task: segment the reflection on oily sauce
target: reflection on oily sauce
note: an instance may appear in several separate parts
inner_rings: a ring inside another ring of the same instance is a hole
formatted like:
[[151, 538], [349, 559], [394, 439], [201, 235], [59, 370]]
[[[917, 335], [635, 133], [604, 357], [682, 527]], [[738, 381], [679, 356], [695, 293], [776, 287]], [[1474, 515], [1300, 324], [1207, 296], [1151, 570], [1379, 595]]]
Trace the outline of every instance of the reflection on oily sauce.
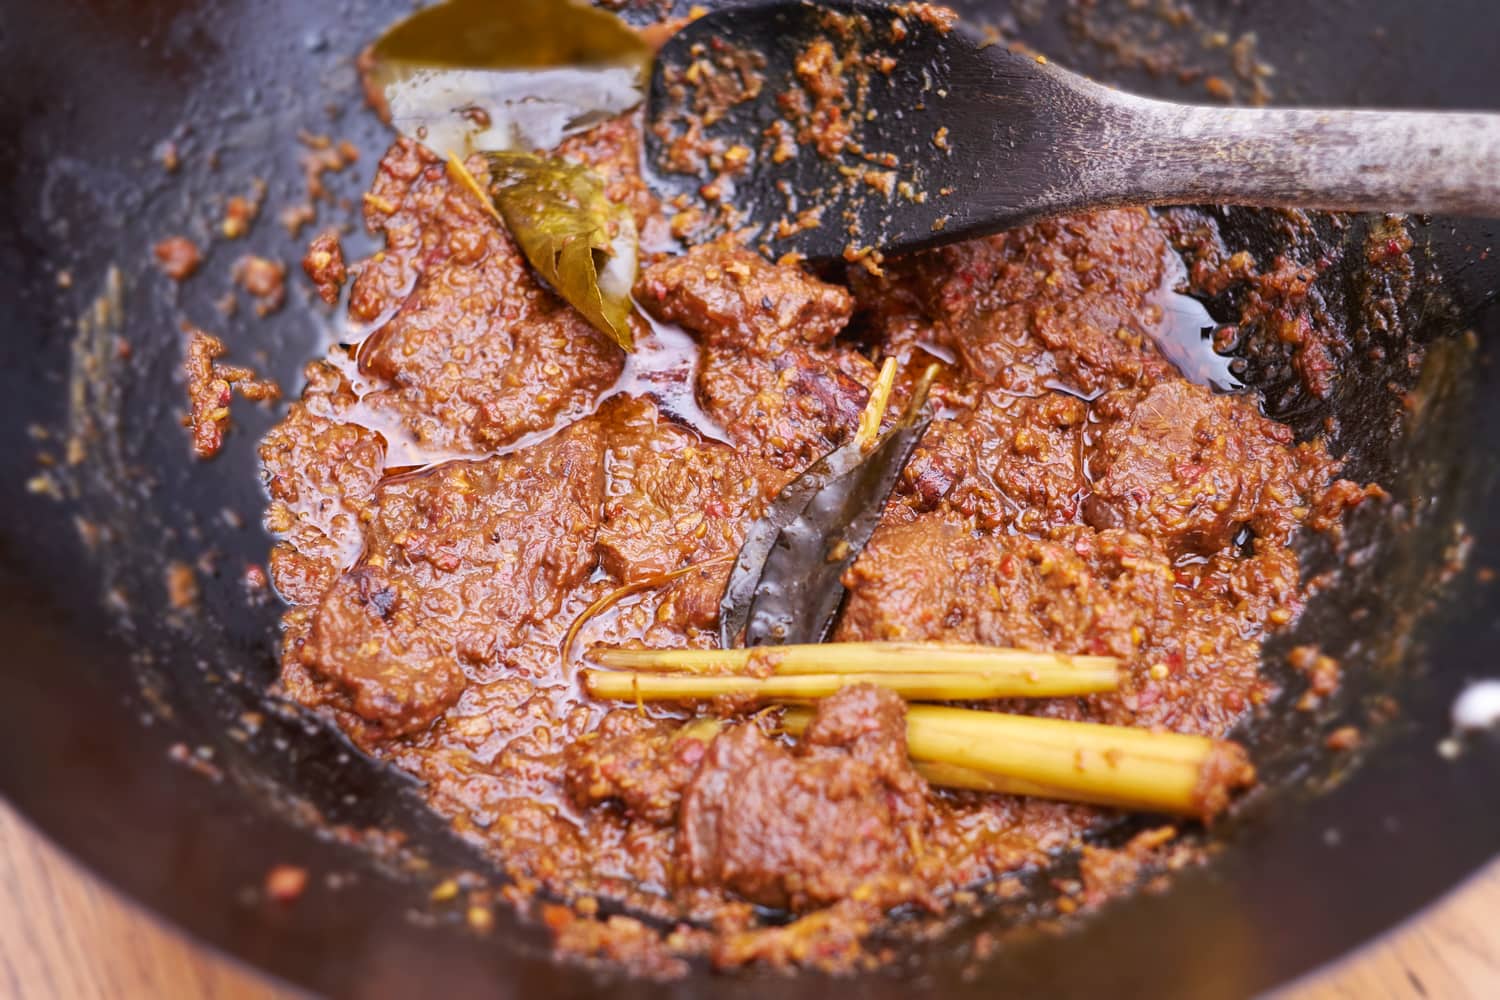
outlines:
[[1169, 249], [1164, 254], [1163, 279], [1150, 304], [1160, 312], [1159, 320], [1152, 328], [1151, 335], [1156, 348], [1188, 380], [1220, 392], [1230, 393], [1242, 391], [1247, 387], [1233, 372], [1234, 359], [1217, 353], [1214, 347], [1214, 334], [1221, 326], [1199, 300], [1178, 290], [1187, 287], [1188, 279], [1186, 267], [1176, 253]]
[[399, 302], [371, 323], [356, 323], [345, 317], [330, 328], [327, 361], [344, 376], [357, 401], [341, 413], [344, 420], [377, 433], [384, 444], [386, 461], [382, 483], [428, 472], [452, 461], [477, 460], [513, 453], [543, 442], [577, 420], [592, 415], [604, 401], [619, 395], [653, 398], [664, 415], [708, 440], [729, 443], [723, 428], [701, 408], [695, 394], [700, 352], [696, 341], [680, 327], [654, 319], [640, 309], [636, 315], [645, 332], [636, 332], [636, 350], [627, 354], [620, 377], [589, 408], [540, 431], [523, 436], [497, 449], [472, 451], [439, 447], [418, 439], [397, 410], [383, 403], [390, 386], [362, 361], [388, 321], [400, 308]]
[[636, 334], [636, 351], [627, 355], [624, 369], [618, 381], [606, 397], [621, 394], [638, 397], [651, 397], [667, 416], [691, 429], [706, 439], [729, 443], [723, 428], [699, 406], [695, 391], [700, 360], [698, 343], [679, 326], [657, 320], [638, 307], [636, 313], [650, 330], [647, 335]]
[[327, 362], [341, 371], [358, 401], [341, 413], [344, 420], [375, 432], [382, 440], [386, 455], [385, 474], [387, 478], [405, 472], [428, 468], [455, 460], [485, 457], [484, 455], [435, 447], [419, 440], [406, 425], [399, 413], [380, 404], [380, 393], [386, 388], [378, 380], [362, 371], [356, 360], [358, 345], [351, 347], [335, 346], [329, 353]]

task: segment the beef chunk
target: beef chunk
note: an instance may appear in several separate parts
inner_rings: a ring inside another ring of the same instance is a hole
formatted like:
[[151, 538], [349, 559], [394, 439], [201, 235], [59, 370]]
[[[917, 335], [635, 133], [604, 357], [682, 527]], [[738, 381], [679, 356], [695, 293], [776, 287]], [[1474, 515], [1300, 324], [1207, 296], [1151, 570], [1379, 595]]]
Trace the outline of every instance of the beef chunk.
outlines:
[[774, 357], [758, 358], [732, 350], [708, 347], [704, 351], [698, 386], [699, 401], [724, 427], [737, 446], [753, 451], [783, 469], [800, 470], [852, 437], [876, 373], [869, 361], [856, 353], [840, 350], [821, 356], [809, 351], [790, 350]]
[[[403, 139], [382, 160], [379, 177], [366, 203], [367, 222], [385, 233], [387, 250], [361, 270], [351, 294], [351, 314], [366, 323], [390, 317], [360, 348], [360, 366], [392, 383], [389, 395], [418, 441], [429, 446], [475, 451], [490, 450], [584, 412], [619, 377], [623, 353], [534, 277], [515, 243], [475, 196], [453, 179], [437, 157]], [[469, 164], [483, 176], [481, 159]]]
[[1087, 395], [1173, 373], [1168, 363], [1155, 351], [1150, 337], [1160, 321], [1160, 307], [1152, 301], [1161, 287], [1167, 243], [1145, 210], [1131, 209], [1044, 221], [983, 240], [971, 241], [894, 261], [880, 279], [856, 274], [860, 302], [871, 304], [867, 322], [897, 350], [920, 335], [955, 355], [961, 375], [982, 385], [1028, 394], [1042, 393], [1051, 382]]
[[[744, 531], [789, 477], [783, 472], [718, 443], [706, 440], [665, 418], [650, 400], [613, 401], [600, 416], [609, 421], [608, 476], [599, 541], [601, 565], [623, 583], [636, 582], [686, 566], [736, 554], [742, 544]], [[716, 621], [718, 600], [731, 567], [726, 564], [680, 580], [668, 602], [687, 623], [702, 627]]]
[[934, 421], [904, 471], [899, 490], [920, 511], [931, 511], [941, 504], [987, 528], [1018, 526], [1026, 530], [1072, 521], [1085, 483], [1081, 462], [1089, 409], [1082, 400], [1066, 394], [1048, 392], [1036, 397], [1019, 397], [995, 391], [979, 394], [972, 407], [949, 419]]
[[352, 567], [365, 547], [361, 526], [386, 464], [385, 443], [378, 432], [345, 420], [357, 401], [346, 379], [331, 365], [317, 361], [305, 369], [306, 386], [302, 399], [291, 406], [285, 419], [264, 438], [260, 447], [263, 475], [271, 501], [265, 524], [280, 540], [271, 557], [272, 576], [280, 595], [292, 604], [314, 605], [342, 571]]
[[644, 307], [663, 320], [679, 323], [699, 336], [703, 349], [697, 392], [703, 408], [720, 422], [736, 445], [759, 453], [782, 468], [799, 470], [852, 435], [876, 372], [865, 357], [832, 341], [848, 320], [852, 303], [846, 291], [819, 281], [797, 267], [772, 265], [752, 252], [721, 244], [705, 245], [649, 269], [638, 282], [637, 293]]
[[596, 421], [584, 421], [548, 442], [509, 456], [476, 462], [454, 462], [424, 473], [388, 480], [375, 494], [362, 565], [344, 574], [321, 600], [300, 658], [318, 675], [352, 694], [352, 711], [369, 726], [372, 739], [422, 730], [456, 701], [464, 686], [463, 666], [482, 668], [519, 639], [527, 626], [557, 614], [568, 591], [586, 578], [594, 563], [595, 532], [602, 493], [602, 432]]
[[1129, 611], [1108, 601], [1099, 580], [1082, 558], [1057, 543], [1021, 537], [976, 537], [959, 523], [926, 516], [906, 525], [883, 526], [844, 579], [852, 592], [839, 629], [841, 637], [877, 640], [937, 639], [1066, 652], [1118, 655], [1130, 653], [1129, 628], [1136, 621]]
[[464, 673], [452, 656], [447, 638], [441, 631], [425, 626], [421, 590], [403, 575], [377, 565], [363, 565], [342, 575], [320, 603], [307, 650], [308, 659], [323, 676], [349, 691], [354, 713], [392, 735], [422, 730], [456, 702], [467, 682]]
[[1261, 416], [1250, 399], [1212, 394], [1207, 388], [1170, 380], [1145, 389], [1110, 393], [1095, 405], [1105, 426], [1088, 460], [1096, 499], [1089, 515], [1098, 524], [1116, 523], [1163, 539], [1172, 551], [1211, 554], [1230, 545], [1243, 527], [1283, 543], [1308, 512], [1309, 497], [1329, 479], [1335, 467], [1318, 446], [1296, 447], [1290, 428]]
[[763, 356], [788, 348], [828, 346], [848, 322], [853, 304], [847, 290], [825, 283], [792, 266], [771, 265], [755, 252], [727, 244], [711, 244], [693, 248], [687, 254], [664, 261], [642, 276], [638, 290], [644, 304], [662, 320], [679, 324], [702, 335], [709, 343], [731, 343]]
[[906, 755], [904, 703], [886, 690], [866, 687], [847, 689], [821, 703], [815, 719], [796, 751], [788, 751], [748, 723], [727, 731], [716, 739], [682, 797], [677, 854], [677, 877], [687, 885], [724, 887], [758, 904], [802, 910], [830, 903], [857, 893], [873, 899], [909, 897], [911, 876], [929, 818], [925, 782], [913, 771]]
[[685, 725], [649, 720], [630, 710], [616, 710], [605, 717], [595, 735], [569, 746], [564, 755], [564, 785], [576, 803], [584, 807], [604, 801], [617, 801], [628, 814], [662, 826], [675, 822], [682, 792], [697, 770], [718, 730], [717, 723], [707, 719]]

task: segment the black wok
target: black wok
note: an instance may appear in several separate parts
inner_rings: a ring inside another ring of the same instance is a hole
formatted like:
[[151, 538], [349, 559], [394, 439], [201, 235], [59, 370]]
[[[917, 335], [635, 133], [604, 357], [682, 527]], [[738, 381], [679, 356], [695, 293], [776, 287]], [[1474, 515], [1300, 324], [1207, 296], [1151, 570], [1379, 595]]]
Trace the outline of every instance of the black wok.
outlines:
[[[260, 359], [291, 388], [325, 333], [298, 277], [287, 309], [266, 321], [216, 312], [235, 258], [251, 250], [295, 262], [298, 252], [273, 215], [301, 190], [297, 130], [351, 137], [366, 154], [338, 189], [355, 200], [387, 136], [360, 106], [351, 55], [407, 4], [397, 0], [126, 3], [121, 0], [8, 1], [0, 17], [0, 172], [8, 190], [0, 232], [4, 477], [0, 479], [0, 635], [8, 651], [0, 676], [0, 789], [33, 823], [120, 889], [207, 942], [287, 980], [336, 994], [575, 995], [606, 984], [623, 995], [751, 995], [768, 987], [755, 976], [695, 977], [662, 988], [551, 962], [543, 934], [502, 912], [488, 937], [426, 904], [433, 882], [452, 869], [489, 867], [424, 810], [408, 781], [359, 757], [336, 735], [294, 711], [266, 707], [262, 694], [275, 677], [276, 601], [248, 601], [241, 574], [267, 553], [253, 445], [274, 415], [246, 407], [224, 455], [208, 466], [193, 463], [180, 425], [180, 320], [222, 331], [239, 361]], [[1393, 501], [1360, 508], [1343, 551], [1309, 550], [1314, 569], [1343, 564], [1344, 583], [1319, 597], [1292, 642], [1314, 638], [1345, 662], [1349, 683], [1330, 707], [1306, 714], [1281, 703], [1252, 738], [1268, 786], [1211, 837], [1225, 848], [1207, 869], [1182, 874], [1169, 892], [1119, 903], [1063, 935], [1014, 934], [986, 961], [971, 957], [972, 935], [1009, 917], [961, 928], [950, 940], [905, 950], [895, 969], [858, 984], [870, 995], [904, 995], [916, 985], [951, 995], [1243, 996], [1288, 980], [1390, 927], [1457, 883], [1500, 848], [1500, 741], [1477, 737], [1456, 761], [1438, 754], [1453, 697], [1471, 677], [1499, 673], [1500, 592], [1477, 570], [1500, 563], [1495, 442], [1500, 440], [1500, 269], [1493, 222], [1419, 223], [1421, 276], [1398, 312], [1381, 319], [1354, 252], [1319, 281], [1329, 312], [1368, 336], [1331, 404], [1313, 404], [1295, 392], [1274, 346], [1252, 348], [1251, 367], [1273, 410], [1306, 431], [1333, 414], [1353, 474], [1387, 482]], [[1428, 4], [1202, 0], [1200, 20], [1235, 39], [1254, 31], [1280, 101], [1500, 109], [1493, 65], [1500, 25], [1489, 0]], [[1202, 96], [1202, 81], [1143, 71], [1127, 47], [1083, 38], [1091, 6], [971, 4], [1077, 69], [1164, 96]], [[270, 182], [266, 213], [247, 240], [215, 243], [201, 275], [179, 293], [147, 260], [151, 243], [182, 231], [205, 242], [226, 194], [245, 193], [256, 175]], [[1128, 37], [1234, 80], [1228, 51], [1141, 12], [1121, 15]], [[1300, 253], [1275, 215], [1231, 211], [1218, 215], [1232, 244]], [[304, 866], [315, 875], [301, 902], [281, 907], [260, 898], [265, 872], [278, 862]], [[202, 562], [197, 610], [169, 608], [163, 576], [168, 561]], [[1350, 722], [1367, 732], [1363, 764], [1321, 750], [1323, 734]], [[1419, 385], [1394, 348], [1408, 339], [1435, 345]], [[347, 843], [368, 829], [405, 831], [406, 847], [379, 851]], [[1322, 249], [1359, 245], [1364, 224], [1322, 228]], [[152, 159], [153, 146], [174, 136], [185, 164], [171, 177]], [[785, 996], [821, 996], [829, 984], [807, 975], [774, 985]], [[1389, 384], [1416, 387], [1407, 431]], [[325, 205], [324, 222], [351, 217]]]

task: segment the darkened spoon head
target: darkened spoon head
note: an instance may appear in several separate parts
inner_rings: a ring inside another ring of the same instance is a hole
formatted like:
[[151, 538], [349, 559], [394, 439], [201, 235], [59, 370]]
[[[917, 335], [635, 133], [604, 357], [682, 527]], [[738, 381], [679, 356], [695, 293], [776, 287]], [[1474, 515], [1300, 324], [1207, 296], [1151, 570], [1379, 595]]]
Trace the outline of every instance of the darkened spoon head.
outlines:
[[873, 249], [891, 253], [992, 233], [1046, 216], [1106, 206], [1214, 203], [1352, 211], [1396, 211], [1493, 217], [1500, 211], [1500, 114], [1187, 106], [1107, 89], [1036, 57], [1008, 49], [924, 5], [831, 0], [779, 0], [768, 5], [725, 10], [697, 20], [668, 42], [658, 57], [647, 100], [647, 168], [680, 213], [673, 227], [690, 243], [728, 229], [745, 230], [769, 257], [857, 258]]
[[1039, 134], [1053, 128], [1039, 109], [1079, 103], [1053, 69], [1034, 57], [1008, 51], [965, 26], [914, 5], [891, 6], [847, 0], [813, 3], [785, 0], [761, 6], [725, 10], [700, 18], [668, 41], [657, 58], [647, 101], [646, 162], [656, 187], [689, 214], [679, 217], [679, 230], [692, 243], [729, 228], [754, 230], [757, 244], [773, 258], [792, 251], [810, 258], [854, 256], [871, 247], [889, 251], [953, 241], [1060, 209], [1038, 193], [1067, 190], [1055, 159], [1040, 154]]

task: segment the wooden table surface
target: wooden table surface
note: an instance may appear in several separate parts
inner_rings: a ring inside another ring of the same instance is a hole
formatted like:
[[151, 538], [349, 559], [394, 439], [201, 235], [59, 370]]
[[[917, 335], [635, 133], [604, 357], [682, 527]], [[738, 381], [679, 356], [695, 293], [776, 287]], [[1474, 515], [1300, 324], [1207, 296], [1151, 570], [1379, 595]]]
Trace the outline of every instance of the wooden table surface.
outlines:
[[[98, 1000], [122, 998], [167, 998], [187, 1000], [286, 1000], [291, 996], [190, 942], [121, 899], [25, 825], [6, 804], [0, 803], [0, 883], [5, 889], [0, 916], [0, 996], [22, 1000]], [[1500, 864], [1498, 860], [1477, 878], [1409, 926], [1279, 996], [1278, 1000], [1455, 1000], [1500, 997]]]

